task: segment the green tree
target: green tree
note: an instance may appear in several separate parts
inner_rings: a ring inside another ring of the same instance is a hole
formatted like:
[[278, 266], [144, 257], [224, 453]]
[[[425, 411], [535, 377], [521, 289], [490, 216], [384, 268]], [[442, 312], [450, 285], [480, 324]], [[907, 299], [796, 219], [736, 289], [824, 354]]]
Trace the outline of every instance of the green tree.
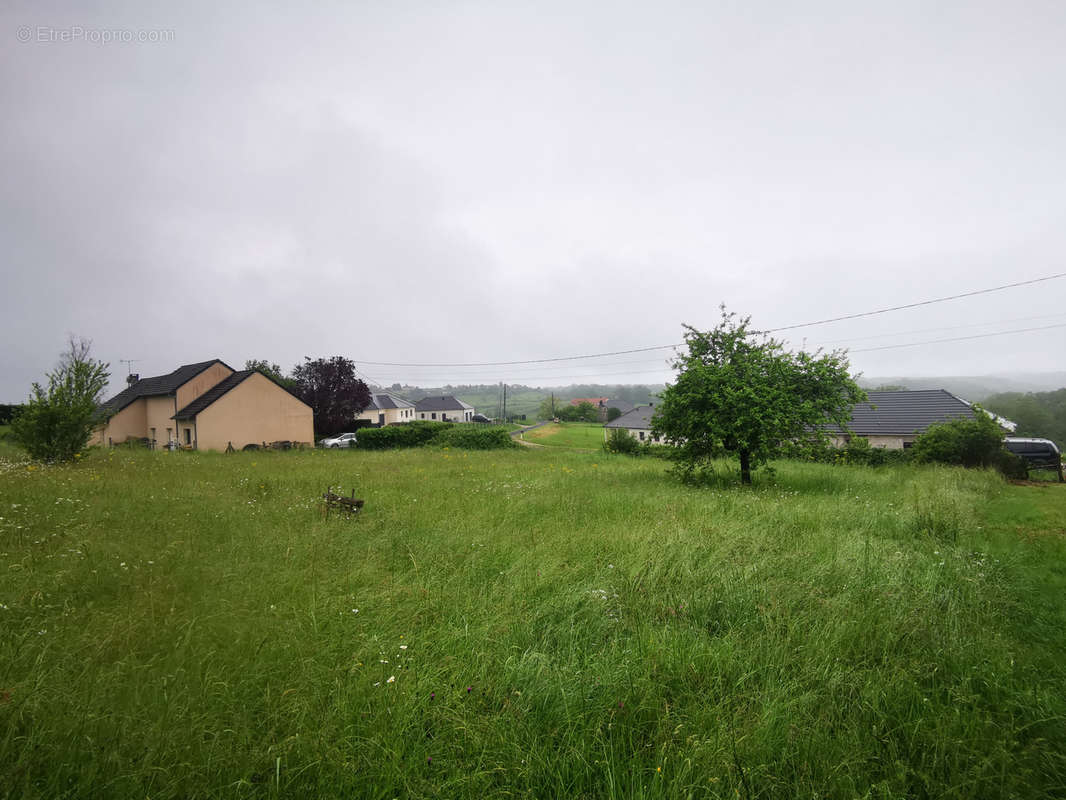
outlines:
[[574, 413], [575, 421], [588, 422], [600, 422], [600, 416], [598, 408], [590, 402], [583, 401], [572, 407], [575, 409]]
[[256, 370], [261, 372], [274, 380], [286, 388], [291, 390], [295, 389], [296, 383], [295, 379], [285, 375], [280, 365], [263, 360], [250, 359], [245, 362], [245, 370]]
[[749, 329], [750, 319], [727, 313], [723, 305], [720, 325], [707, 333], [685, 325], [685, 343], [688, 352], [679, 356], [673, 365], [679, 372], [676, 381], [662, 392], [661, 403], [653, 419], [653, 432], [677, 447], [675, 455], [683, 476], [690, 479], [722, 453], [739, 458], [742, 483], [751, 484], [751, 471], [779, 453], [785, 442], [801, 437], [827, 438], [821, 426], [832, 421], [845, 428], [853, 405], [865, 398], [865, 394], [849, 375], [845, 351], [812, 354], [786, 351], [782, 343]]
[[33, 384], [29, 400], [16, 415], [11, 425], [13, 436], [34, 458], [47, 461], [70, 461], [87, 445], [94, 427], [99, 422], [98, 411], [102, 394], [109, 381], [109, 365], [91, 358], [91, 340], [71, 337], [57, 367], [47, 375], [47, 385]]
[[607, 421], [610, 422], [623, 415], [620, 409], [612, 406], [607, 409]]

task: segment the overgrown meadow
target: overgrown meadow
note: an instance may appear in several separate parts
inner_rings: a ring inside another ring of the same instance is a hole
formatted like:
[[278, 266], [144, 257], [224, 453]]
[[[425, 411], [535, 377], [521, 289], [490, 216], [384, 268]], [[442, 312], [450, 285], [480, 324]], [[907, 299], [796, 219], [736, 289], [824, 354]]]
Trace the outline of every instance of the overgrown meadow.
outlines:
[[[34, 466], [5, 448], [0, 465], [0, 797], [109, 797], [672, 797], [1049, 797], [1066, 795], [1066, 585], [1063, 487], [1009, 486], [991, 472], [911, 467], [867, 468], [781, 463], [753, 487], [687, 488], [670, 479], [661, 460], [546, 448], [485, 452], [421, 450], [212, 454], [96, 451], [69, 467]], [[324, 516], [318, 498], [329, 487], [367, 501], [358, 517]]]

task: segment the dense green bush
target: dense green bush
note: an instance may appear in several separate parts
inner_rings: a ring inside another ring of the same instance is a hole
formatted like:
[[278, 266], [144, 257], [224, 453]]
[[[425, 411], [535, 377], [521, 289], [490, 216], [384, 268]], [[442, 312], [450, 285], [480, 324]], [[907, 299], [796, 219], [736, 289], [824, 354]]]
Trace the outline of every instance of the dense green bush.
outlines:
[[412, 422], [378, 428], [373, 428], [360, 430], [357, 435], [358, 449], [379, 450], [423, 446], [429, 443], [438, 433], [451, 427], [451, 423], [424, 421], [412, 421]]
[[791, 442], [782, 449], [785, 457], [794, 460], [819, 463], [845, 465], [880, 466], [903, 463], [909, 460], [909, 451], [874, 447], [870, 446], [868, 439], [861, 437], [854, 437], [843, 447], [836, 447], [824, 441], [816, 440]]
[[608, 438], [601, 447], [608, 453], [622, 454], [638, 456], [648, 456], [668, 459], [673, 458], [677, 451], [675, 447], [668, 445], [654, 443], [650, 441], [641, 442], [625, 429], [617, 428], [611, 430]]
[[10, 423], [18, 412], [22, 409], [22, 404], [4, 404], [0, 403], [0, 425], [6, 425]]
[[500, 427], [496, 427], [465, 425], [454, 425], [450, 429], [442, 430], [430, 441], [430, 445], [453, 447], [462, 449], [483, 450], [510, 448], [519, 446], [510, 435], [507, 429]]
[[961, 419], [933, 425], [917, 438], [911, 450], [911, 457], [917, 463], [938, 463], [968, 467], [996, 467], [1011, 463], [1004, 445], [1004, 432], [990, 416], [978, 408], [973, 420]]
[[420, 420], [381, 428], [362, 429], [358, 433], [358, 448], [366, 450], [381, 450], [412, 447], [433, 446], [443, 446], [477, 450], [496, 449], [517, 446], [505, 428]]

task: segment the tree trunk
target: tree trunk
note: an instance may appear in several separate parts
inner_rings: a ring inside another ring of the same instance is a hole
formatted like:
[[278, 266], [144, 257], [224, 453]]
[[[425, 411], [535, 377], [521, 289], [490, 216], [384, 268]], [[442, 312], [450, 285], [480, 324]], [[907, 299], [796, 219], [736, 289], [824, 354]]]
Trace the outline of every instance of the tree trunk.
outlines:
[[752, 483], [751, 474], [751, 464], [750, 453], [744, 449], [739, 452], [742, 484], [749, 485]]

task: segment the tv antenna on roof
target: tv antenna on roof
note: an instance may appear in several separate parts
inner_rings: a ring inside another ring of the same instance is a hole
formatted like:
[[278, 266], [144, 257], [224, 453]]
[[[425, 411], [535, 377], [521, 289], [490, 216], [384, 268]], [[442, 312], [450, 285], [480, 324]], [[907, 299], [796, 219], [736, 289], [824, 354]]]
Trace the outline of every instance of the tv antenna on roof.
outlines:
[[135, 363], [141, 360], [139, 359], [118, 359], [122, 363], [126, 363], [128, 367], [128, 375], [132, 374], [132, 363]]

